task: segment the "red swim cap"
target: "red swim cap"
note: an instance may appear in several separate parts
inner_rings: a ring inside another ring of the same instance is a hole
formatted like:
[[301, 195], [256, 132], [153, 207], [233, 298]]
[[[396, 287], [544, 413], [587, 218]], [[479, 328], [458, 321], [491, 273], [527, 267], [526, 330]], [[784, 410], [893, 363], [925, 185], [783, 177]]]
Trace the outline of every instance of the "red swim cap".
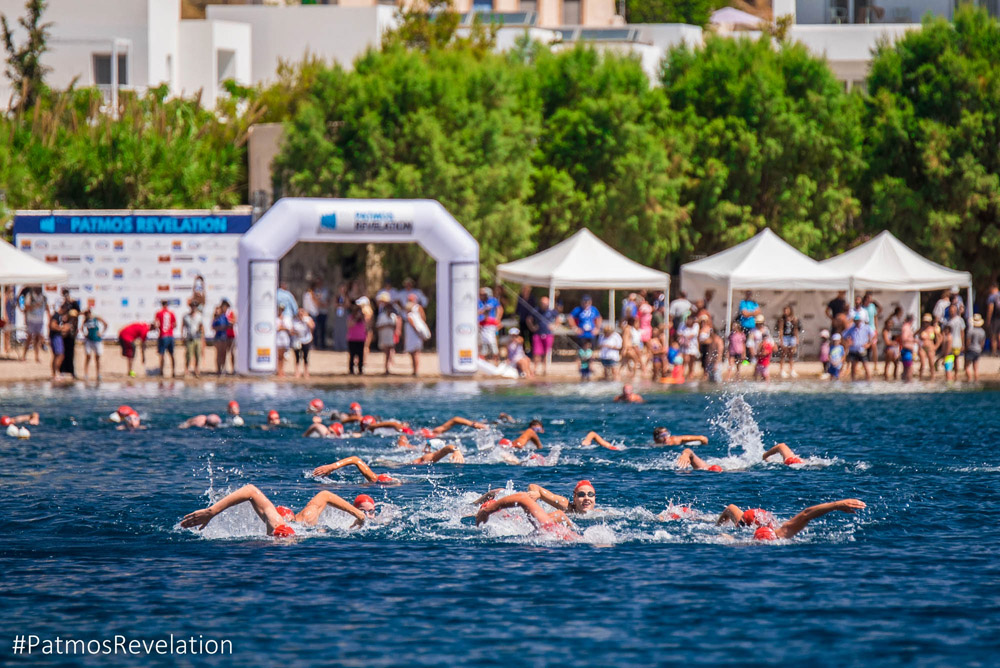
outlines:
[[434, 437], [434, 433], [431, 429], [427, 428], [421, 428], [420, 433], [423, 437], [429, 439]]
[[361, 420], [362, 424], [367, 426], [368, 425], [374, 424], [376, 420], [373, 416], [369, 415], [365, 415]]
[[5, 415], [1, 416], [0, 417], [0, 426], [6, 427], [7, 426], [11, 425], [13, 421], [12, 420], [9, 416]]
[[349, 407], [349, 409], [353, 412], [360, 412], [361, 410], [361, 405], [357, 402], [352, 402]]
[[719, 465], [710, 465], [707, 470], [709, 471], [718, 472], [722, 472], [723, 470], [721, 466]]
[[274, 410], [270, 410], [267, 415], [267, 419], [269, 420], [276, 419], [276, 418], [280, 419], [280, 416], [278, 412]]
[[757, 528], [754, 534], [754, 540], [774, 540], [778, 538], [772, 528], [766, 526], [762, 526]]
[[408, 427], [404, 427], [402, 430], [402, 433], [408, 435], [414, 435], [415, 433], [412, 428]]
[[574, 495], [581, 487], [588, 486], [596, 490], [593, 485], [589, 480], [584, 479], [579, 481], [574, 488]]
[[321, 412], [324, 408], [324, 403], [320, 398], [315, 398], [309, 402], [309, 410], [315, 412]]
[[361, 494], [356, 497], [353, 503], [355, 507], [360, 509], [363, 504], [371, 504], [374, 508], [374, 500], [370, 496], [365, 494]]
[[675, 507], [671, 514], [671, 518], [675, 520], [687, 515], [691, 514], [692, 512], [689, 507], [683, 506]]
[[294, 530], [290, 527], [286, 525], [280, 525], [275, 528], [272, 535], [277, 538], [285, 538], [290, 537], [295, 535]]
[[131, 407], [127, 405], [122, 405], [116, 410], [121, 417], [125, 417], [132, 414], [136, 414], [136, 411]]
[[789, 456], [784, 461], [785, 465], [802, 464], [803, 460], [797, 456]]
[[759, 508], [745, 510], [740, 520], [739, 524], [747, 526], [754, 525], [763, 525], [767, 524], [766, 518], [767, 512]]
[[344, 431], [344, 425], [339, 422], [335, 422], [330, 425], [330, 429], [334, 434], [338, 435], [343, 435]]
[[387, 474], [378, 474], [376, 477], [376, 482], [382, 483], [386, 483], [395, 482], [394, 478]]
[[280, 516], [286, 519], [294, 519], [295, 515], [293, 510], [287, 507], [283, 506], [276, 506], [276, 510]]
[[507, 438], [503, 438], [498, 441], [498, 445], [502, 447], [512, 447], [513, 444], [511, 440]]
[[235, 408], [239, 408], [239, 405], [237, 401], [233, 400], [231, 400], [228, 404], [228, 408], [231, 409]]

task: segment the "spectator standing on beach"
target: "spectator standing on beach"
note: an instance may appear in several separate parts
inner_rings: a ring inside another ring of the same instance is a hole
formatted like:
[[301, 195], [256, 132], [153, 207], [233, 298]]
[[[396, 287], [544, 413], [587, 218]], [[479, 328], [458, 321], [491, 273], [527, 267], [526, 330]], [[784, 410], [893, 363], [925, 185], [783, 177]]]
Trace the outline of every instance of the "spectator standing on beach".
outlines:
[[36, 364], [40, 362], [40, 354], [46, 334], [45, 330], [49, 320], [49, 307], [41, 287], [30, 287], [21, 291], [20, 307], [24, 314], [27, 330], [27, 341], [21, 359], [22, 361], [26, 360], [29, 350], [34, 346]]
[[671, 322], [671, 328], [675, 333], [685, 322], [692, 309], [692, 303], [687, 299], [686, 292], [680, 291], [676, 299], [670, 303], [668, 311]]
[[[957, 306], [951, 305], [948, 310], [946, 327], [949, 340], [949, 346], [946, 350], [945, 369], [946, 380], [950, 379], [957, 380], [958, 362], [965, 347], [965, 336], [966, 324], [964, 319], [961, 315]], [[954, 373], [949, 379], [949, 372]], [[951, 368], [949, 370], [949, 356]]]
[[524, 351], [524, 340], [518, 328], [512, 328], [509, 333], [509, 338], [506, 351], [506, 360], [508, 365], [516, 369], [520, 377], [525, 378], [534, 378], [533, 364]]
[[76, 340], [79, 328], [80, 304], [78, 300], [72, 298], [68, 288], [63, 288], [62, 292], [63, 302], [61, 308], [63, 315], [63, 320], [66, 327], [63, 331], [64, 346], [65, 354], [60, 368], [60, 372], [76, 378], [75, 369], [75, 356]]
[[193, 298], [188, 302], [189, 310], [183, 317], [181, 331], [185, 348], [185, 366], [184, 371], [185, 377], [190, 371], [197, 379], [200, 375], [200, 367], [205, 341], [205, 330], [201, 304]]
[[171, 369], [171, 377], [176, 377], [175, 358], [174, 332], [177, 323], [176, 316], [169, 308], [169, 300], [161, 300], [161, 309], [157, 311], [154, 317], [155, 326], [158, 333], [157, 349], [160, 360], [159, 368], [161, 378], [164, 374], [165, 360], [169, 357]]
[[593, 304], [590, 295], [584, 295], [579, 306], [572, 310], [569, 317], [569, 323], [577, 338], [577, 342], [581, 343], [585, 340], [594, 340], [602, 330], [602, 317], [599, 311]]
[[309, 378], [308, 358], [314, 341], [315, 322], [304, 307], [300, 307], [293, 318], [291, 330], [292, 346], [294, 357], [294, 377]]
[[839, 333], [844, 331], [848, 325], [848, 320], [847, 316], [849, 309], [846, 299], [846, 291], [838, 291], [835, 297], [826, 305], [826, 314], [830, 321], [830, 331], [833, 333]]
[[407, 301], [404, 310], [405, 315], [404, 336], [404, 350], [410, 355], [412, 363], [412, 372], [414, 376], [418, 375], [419, 361], [420, 354], [426, 341], [430, 338], [431, 332], [426, 320], [426, 314], [423, 307], [419, 302], [419, 297], [415, 292], [411, 292], [406, 296]]
[[206, 298], [205, 281], [203, 276], [199, 274], [195, 278], [192, 287], [192, 295], [190, 301], [194, 302], [196, 306], [203, 307], [206, 303]]
[[[616, 331], [614, 326], [610, 323], [606, 323], [603, 328], [603, 333], [599, 341], [599, 359], [603, 367], [604, 372], [603, 376], [605, 380], [618, 380], [618, 370], [623, 342], [621, 335]], [[588, 341], [592, 341], [592, 339], [584, 339], [584, 344]]]
[[820, 377], [821, 379], [825, 379], [829, 378], [829, 373], [830, 351], [831, 346], [830, 341], [830, 331], [824, 328], [820, 333], [820, 344], [818, 360], [822, 365], [822, 373]]
[[879, 318], [882, 312], [882, 307], [873, 297], [871, 292], [867, 291], [862, 298], [862, 307], [866, 312], [868, 316], [867, 322], [876, 334], [876, 339], [869, 350], [869, 359], [873, 364], [873, 368], [877, 374], [878, 352], [878, 346]]
[[[310, 281], [309, 286], [302, 296], [302, 307], [314, 324], [313, 345], [317, 350], [325, 348], [324, 343], [326, 324], [325, 308], [326, 304], [324, 299], [320, 292], [320, 288], [321, 284], [319, 280], [314, 279]], [[321, 324], [320, 317], [321, 309], [324, 313]]]
[[491, 294], [488, 287], [484, 286], [480, 288], [480, 296], [478, 304], [478, 316], [480, 340], [480, 354], [489, 361], [496, 363], [499, 359], [499, 346], [497, 338], [497, 333], [503, 314], [503, 308], [498, 299]]
[[358, 376], [363, 374], [365, 351], [369, 343], [370, 332], [368, 319], [360, 305], [356, 303], [350, 306], [347, 319], [346, 340], [349, 356], [348, 371], [349, 375], [354, 375], [356, 366]]
[[554, 344], [554, 334], [552, 329], [558, 318], [558, 312], [550, 306], [548, 296], [543, 296], [539, 301], [539, 307], [531, 310], [526, 319], [527, 331], [531, 332], [532, 343], [531, 348], [536, 375], [539, 371], [538, 366], [542, 367], [541, 375], [548, 375], [548, 358]]
[[828, 371], [830, 380], [836, 381], [840, 379], [845, 357], [845, 351], [842, 342], [842, 337], [840, 333], [835, 333], [831, 336]]
[[151, 328], [151, 324], [144, 322], [136, 322], [125, 326], [119, 331], [118, 340], [121, 350], [122, 356], [126, 358], [127, 362], [127, 373], [129, 377], [135, 377], [136, 374], [133, 368], [137, 341], [141, 341], [141, 349], [142, 363], [144, 366], [146, 362], [145, 351], [145, 344]]
[[746, 343], [747, 337], [740, 324], [737, 318], [731, 330], [728, 341], [728, 354], [729, 364], [727, 380], [731, 380], [738, 379], [741, 365], [747, 357], [746, 352]]
[[741, 325], [749, 337], [750, 332], [755, 329], [758, 315], [762, 315], [759, 303], [753, 299], [753, 294], [751, 290], [745, 291], [744, 299], [739, 303], [738, 310]]
[[868, 311], [863, 304], [863, 296], [861, 295], [856, 296], [854, 305], [849, 312], [849, 320], [853, 323], [858, 315], [863, 323], [870, 324], [869, 320], [870, 316]]
[[582, 346], [578, 349], [579, 368], [581, 380], [585, 382], [590, 380], [592, 371], [591, 366], [593, 359], [593, 355], [592, 340], [588, 340], [583, 342]]
[[641, 294], [637, 296], [636, 320], [642, 343], [647, 346], [653, 335], [653, 323], [652, 325], [653, 307]]
[[97, 382], [101, 381], [100, 360], [103, 353], [103, 337], [107, 327], [106, 321], [96, 315], [89, 308], [83, 313], [84, 321], [83, 325], [85, 358], [84, 367], [84, 380], [88, 376], [91, 356], [93, 356], [95, 363], [95, 374]]
[[351, 298], [347, 283], [341, 283], [338, 288], [330, 303], [333, 315], [332, 324], [332, 349], [336, 351], [349, 350], [349, 340], [348, 333], [350, 325], [349, 318], [355, 304]]
[[[234, 324], [235, 318], [227, 299], [223, 298], [214, 310], [211, 326], [212, 325], [216, 355], [217, 374], [222, 375], [225, 369], [226, 360], [232, 343], [230, 339], [230, 331]], [[281, 308], [279, 304], [279, 313]]]
[[898, 340], [899, 342], [900, 362], [903, 368], [903, 382], [910, 382], [912, 379], [912, 368], [914, 360], [918, 353], [918, 344], [914, 329], [914, 318], [913, 314], [909, 314], [903, 319]]
[[[783, 308], [782, 316], [777, 320], [776, 329], [780, 337], [780, 352], [779, 373], [782, 378], [791, 377], [795, 378], [799, 375], [794, 371], [794, 364], [798, 343], [798, 338], [802, 329], [800, 322], [794, 314], [793, 308], [789, 305]], [[789, 367], [789, 372], [784, 372], [784, 366], [787, 360]]]
[[1000, 285], [995, 282], [990, 286], [986, 301], [986, 315], [984, 321], [987, 328], [988, 338], [993, 356], [1000, 356]]
[[298, 309], [298, 304], [293, 294], [289, 291], [287, 281], [280, 281], [276, 296], [276, 302], [279, 308], [282, 312], [287, 311], [287, 314], [290, 318]]
[[943, 326], [946, 322], [947, 318], [947, 311], [951, 304], [950, 291], [945, 290], [940, 295], [932, 310], [932, 314], [935, 321]]
[[378, 349], [384, 353], [384, 374], [389, 376], [393, 352], [401, 333], [401, 320], [394, 310], [390, 294], [383, 290], [376, 297], [378, 311], [375, 320], [375, 328]]
[[415, 296], [415, 301], [422, 309], [426, 309], [429, 304], [429, 300], [425, 294], [421, 289], [417, 288], [414, 279], [408, 277], [403, 280], [403, 288], [398, 292], [399, 296], [398, 302], [405, 307], [408, 302], [411, 295]]
[[276, 340], [276, 375], [280, 378], [285, 376], [284, 370], [285, 358], [287, 351], [292, 347], [292, 324], [288, 309], [283, 309], [280, 303], [277, 307], [277, 313], [275, 322]]
[[986, 340], [986, 333], [984, 329], [984, 320], [981, 314], [977, 313], [973, 315], [972, 326], [967, 335], [965, 354], [964, 372], [966, 382], [970, 381], [970, 365], [974, 374], [971, 380], [978, 382], [979, 378], [978, 366], [980, 356], [982, 355], [984, 344]]
[[61, 364], [63, 361], [65, 353], [65, 344], [64, 335], [68, 328], [65, 316], [66, 305], [65, 304], [57, 310], [52, 312], [48, 319], [49, 335], [52, 357], [51, 368], [53, 381], [57, 380], [61, 372]]
[[853, 314], [853, 326], [844, 333], [844, 337], [848, 342], [848, 360], [850, 364], [851, 380], [855, 380], [857, 364], [861, 364], [866, 381], [871, 379], [871, 373], [868, 364], [868, 351], [874, 343], [876, 338], [873, 329], [864, 320], [863, 310], [856, 310]]

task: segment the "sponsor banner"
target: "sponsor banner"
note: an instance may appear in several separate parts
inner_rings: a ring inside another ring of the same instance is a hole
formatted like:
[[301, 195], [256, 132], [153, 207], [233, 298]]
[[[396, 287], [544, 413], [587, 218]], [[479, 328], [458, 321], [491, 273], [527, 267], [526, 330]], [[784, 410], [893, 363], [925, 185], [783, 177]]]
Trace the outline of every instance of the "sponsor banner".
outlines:
[[383, 233], [389, 235], [413, 235], [414, 217], [413, 207], [408, 205], [398, 205], [391, 208], [372, 205], [370, 206], [355, 206], [351, 208], [340, 207], [336, 210], [320, 214], [319, 227], [321, 232], [352, 233]]
[[250, 324], [249, 340], [249, 349], [252, 353], [248, 361], [248, 369], [257, 372], [273, 372], [276, 368], [276, 357], [272, 352], [276, 346], [276, 297], [278, 274], [278, 262], [257, 260], [250, 262], [249, 270], [250, 280], [249, 309], [248, 319]]
[[[237, 292], [237, 255], [240, 236], [250, 227], [250, 217], [242, 215], [150, 216], [141, 214], [84, 216], [57, 215], [16, 215], [14, 225], [15, 246], [34, 257], [57, 265], [70, 274], [66, 286], [46, 286], [46, 296], [51, 304], [61, 304], [60, 288], [69, 287], [72, 297], [93, 308], [108, 323], [107, 338], [114, 339], [121, 327], [136, 321], [151, 322], [163, 299], [168, 300], [179, 321], [188, 310], [187, 304], [196, 276], [202, 276], [206, 287], [205, 321], [210, 321], [213, 307], [224, 297], [235, 303]], [[23, 314], [19, 314], [19, 325], [23, 326]]]
[[477, 302], [478, 288], [478, 264], [471, 262], [465, 263], [451, 263], [450, 268], [451, 277], [450, 292], [452, 320], [450, 324], [451, 330], [451, 352], [453, 369], [457, 372], [475, 372], [477, 368], [478, 346]]

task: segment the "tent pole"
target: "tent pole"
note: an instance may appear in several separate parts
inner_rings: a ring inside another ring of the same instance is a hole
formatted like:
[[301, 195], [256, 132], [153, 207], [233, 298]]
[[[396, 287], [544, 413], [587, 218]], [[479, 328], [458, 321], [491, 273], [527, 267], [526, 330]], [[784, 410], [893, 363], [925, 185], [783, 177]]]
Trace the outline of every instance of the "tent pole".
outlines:
[[615, 324], [615, 309], [616, 291], [612, 288], [609, 294], [609, 319], [612, 324]]
[[849, 286], [848, 303], [849, 309], [853, 310], [855, 302], [855, 286], [854, 277], [852, 276], [849, 280]]
[[727, 342], [731, 333], [732, 313], [732, 297], [733, 291], [731, 279], [727, 281], [727, 312], [725, 332]]

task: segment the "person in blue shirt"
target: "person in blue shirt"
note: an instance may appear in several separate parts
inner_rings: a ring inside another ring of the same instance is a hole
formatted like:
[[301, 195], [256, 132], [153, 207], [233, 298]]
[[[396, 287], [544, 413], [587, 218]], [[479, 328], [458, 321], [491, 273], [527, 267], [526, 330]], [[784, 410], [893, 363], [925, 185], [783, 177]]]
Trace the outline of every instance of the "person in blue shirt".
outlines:
[[842, 336], [838, 333], [834, 333], [831, 338], [829, 355], [828, 372], [831, 379], [835, 381], [839, 379], [844, 361], [845, 353], [843, 346], [841, 343]]
[[482, 287], [480, 291], [480, 298], [478, 304], [478, 312], [480, 335], [480, 353], [488, 360], [496, 362], [499, 358], [499, 350], [497, 338], [497, 333], [503, 314], [503, 308], [498, 299], [492, 295], [487, 287]]
[[601, 330], [602, 318], [598, 310], [593, 304], [590, 295], [584, 295], [579, 306], [574, 309], [570, 315], [570, 324], [578, 338], [582, 341], [585, 340], [593, 340]]
[[741, 326], [747, 334], [756, 327], [756, 316], [761, 313], [760, 306], [752, 297], [752, 291], [746, 290], [744, 299], [739, 303], [738, 312]]
[[870, 369], [868, 365], [868, 351], [875, 342], [876, 338], [875, 331], [870, 325], [864, 322], [861, 313], [856, 312], [853, 316], [854, 325], [844, 332], [843, 338], [849, 342], [847, 359], [850, 364], [851, 379], [855, 381], [857, 365], [861, 363], [866, 381], [871, 379]]

